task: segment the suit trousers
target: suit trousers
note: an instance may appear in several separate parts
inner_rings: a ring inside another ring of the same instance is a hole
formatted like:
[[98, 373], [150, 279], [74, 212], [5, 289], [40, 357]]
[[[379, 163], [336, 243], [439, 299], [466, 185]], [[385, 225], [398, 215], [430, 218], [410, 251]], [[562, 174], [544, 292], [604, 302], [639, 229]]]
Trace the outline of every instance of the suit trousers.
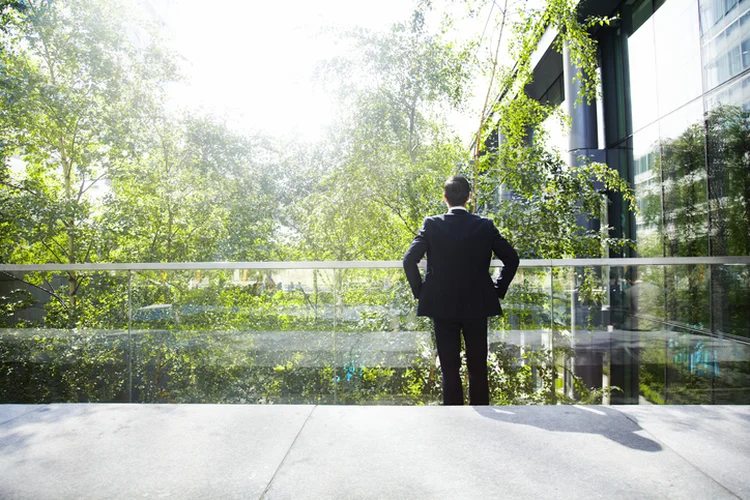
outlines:
[[461, 363], [460, 353], [461, 349], [461, 334], [463, 334], [469, 378], [469, 397], [471, 405], [489, 405], [489, 395], [487, 357], [488, 353], [487, 338], [488, 319], [484, 318], [458, 319], [445, 319], [433, 318], [437, 348], [440, 361], [443, 380], [443, 405], [464, 405], [462, 385], [459, 372]]

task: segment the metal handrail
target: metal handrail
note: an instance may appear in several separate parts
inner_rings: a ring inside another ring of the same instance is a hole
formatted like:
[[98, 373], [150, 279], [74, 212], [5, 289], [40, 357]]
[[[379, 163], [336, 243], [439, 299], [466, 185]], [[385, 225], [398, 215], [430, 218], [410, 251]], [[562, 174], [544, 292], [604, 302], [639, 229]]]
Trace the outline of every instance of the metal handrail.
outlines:
[[[301, 269], [401, 269], [403, 265], [401, 261], [292, 261], [290, 262], [168, 262], [146, 263], [92, 263], [70, 264], [0, 264], [0, 272], [53, 271], [128, 271], [151, 270], [202, 270], [267, 269], [278, 270]], [[722, 257], [671, 257], [649, 258], [599, 258], [567, 259], [521, 259], [520, 268], [609, 266], [613, 267], [632, 266], [699, 265], [750, 265], [750, 256], [726, 256]], [[491, 260], [491, 267], [502, 267], [502, 260]]]

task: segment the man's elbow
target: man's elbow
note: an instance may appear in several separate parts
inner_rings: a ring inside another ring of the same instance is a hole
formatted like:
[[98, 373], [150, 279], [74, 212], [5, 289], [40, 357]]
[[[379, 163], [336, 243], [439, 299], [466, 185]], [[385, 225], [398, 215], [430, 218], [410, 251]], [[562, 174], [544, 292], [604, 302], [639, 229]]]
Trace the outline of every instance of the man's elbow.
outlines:
[[402, 262], [404, 269], [412, 268], [416, 267], [421, 259], [413, 254], [407, 253], [404, 257]]
[[508, 262], [503, 261], [507, 266], [515, 268], [519, 268], [518, 267], [520, 263], [520, 259], [518, 254], [514, 249], [511, 254], [508, 258]]

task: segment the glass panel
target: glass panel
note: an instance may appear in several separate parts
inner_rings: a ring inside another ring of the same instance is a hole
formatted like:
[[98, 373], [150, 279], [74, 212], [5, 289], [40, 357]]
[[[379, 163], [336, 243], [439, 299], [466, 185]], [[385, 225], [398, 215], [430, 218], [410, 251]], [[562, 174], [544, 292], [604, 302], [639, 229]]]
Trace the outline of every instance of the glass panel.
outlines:
[[708, 214], [705, 157], [705, 127], [703, 121], [703, 100], [696, 100], [661, 120], [659, 124], [661, 140], [661, 153], [658, 167], [661, 171], [663, 196], [663, 221], [665, 250], [666, 256], [701, 256], [708, 255]]
[[747, 202], [750, 197], [748, 190], [748, 176], [747, 139], [750, 128], [750, 75], [719, 95], [709, 96], [708, 101], [716, 103], [707, 115], [708, 192], [710, 207], [710, 246], [712, 255], [750, 255], [750, 214]]
[[335, 364], [337, 319], [334, 304], [335, 280], [331, 270], [211, 270], [139, 272], [134, 274], [132, 293], [134, 352], [134, 401], [150, 403], [167, 402], [203, 403], [336, 403]]
[[[710, 323], [718, 321], [717, 310], [723, 308], [726, 315], [725, 324], [748, 322], [746, 307], [739, 307], [735, 313], [730, 313], [730, 304], [724, 301], [750, 300], [748, 266], [718, 266], [685, 265], [681, 266], [632, 266], [628, 268], [613, 268], [612, 273], [629, 277], [622, 282], [622, 309], [616, 312], [613, 304], [614, 332], [625, 351], [628, 344], [637, 361], [637, 370], [631, 370], [631, 379], [621, 379], [624, 384], [637, 385], [641, 402], [664, 404], [744, 404], [750, 399], [750, 342], [739, 337], [728, 338], [711, 330]], [[717, 288], [738, 291], [737, 296], [720, 298], [715, 295]], [[745, 328], [734, 333], [749, 335], [749, 331]]]
[[658, 104], [656, 86], [657, 78], [654, 39], [653, 19], [649, 19], [628, 38], [629, 79], [632, 122], [632, 130], [637, 131], [658, 119]]
[[750, 11], [744, 8], [739, 9], [735, 8], [737, 2], [726, 4], [729, 9], [725, 17], [708, 31], [704, 30], [702, 42], [703, 46], [704, 82], [708, 91], [723, 83], [742, 72], [746, 68], [743, 42], [748, 39], [748, 22], [750, 18]]
[[672, 323], [702, 330], [708, 330], [710, 326], [709, 287], [709, 267], [704, 265], [685, 265], [683, 266], [664, 266], [665, 286], [665, 319]]
[[733, 265], [722, 265], [720, 266], [711, 266], [711, 314], [712, 330], [719, 333], [750, 338], [750, 294], [750, 266]]
[[[337, 331], [339, 351], [337, 362], [342, 374], [338, 382], [340, 404], [438, 404], [441, 400], [441, 377], [431, 319], [416, 316], [416, 305], [401, 270], [352, 269], [340, 271], [341, 322]], [[550, 297], [550, 275], [548, 269], [520, 269], [503, 304], [505, 315], [489, 321], [488, 351], [490, 392], [492, 404], [511, 404], [550, 403], [555, 400], [555, 382], [552, 353], [554, 346], [552, 331], [553, 306]], [[461, 367], [464, 384], [468, 383], [465, 365]], [[570, 330], [560, 324], [555, 329]], [[559, 321], [569, 321], [569, 315]], [[468, 386], [463, 392], [468, 398]]]
[[728, 49], [727, 56], [727, 78], [737, 75], [742, 69], [742, 65], [741, 50], [739, 45], [734, 45]]
[[[343, 270], [154, 271], [126, 273], [5, 273], [0, 283], [3, 298], [0, 337], [0, 402], [16, 403], [99, 401], [240, 403], [439, 404], [441, 375], [429, 319], [416, 317], [415, 303], [400, 269], [347, 269]], [[488, 361], [492, 403], [497, 404], [613, 403], [618, 404], [750, 404], [750, 266], [744, 265], [672, 265], [660, 266], [521, 268], [503, 304], [505, 315], [490, 321]], [[76, 292], [74, 302], [69, 297], [71, 282]]]
[[695, 56], [701, 51], [698, 5], [694, 0], [670, 0], [654, 14], [653, 37], [656, 53], [656, 85], [658, 93], [659, 116], [663, 116], [702, 95], [702, 71], [700, 58]]
[[416, 302], [401, 269], [341, 269], [336, 271], [337, 281], [337, 304], [339, 320], [336, 331], [337, 347], [336, 355], [338, 404], [436, 404], [441, 401], [440, 374], [431, 323], [428, 318], [416, 316]]
[[127, 313], [128, 283], [127, 273], [117, 272], [26, 272], [3, 272], [0, 281], [0, 393], [0, 403], [125, 402], [129, 401], [128, 372], [129, 343]]
[[566, 301], [564, 280], [551, 273], [550, 268], [520, 268], [502, 304], [504, 316], [492, 318], [489, 324], [489, 378], [492, 404], [554, 404], [562, 394], [562, 376], [564, 363], [559, 346], [559, 338], [570, 330], [569, 302]]
[[569, 401], [581, 398], [590, 403], [600, 403], [609, 400], [609, 367], [604, 365], [610, 361], [601, 342], [602, 332], [606, 332], [611, 321], [610, 314], [610, 269], [606, 267], [580, 267], [572, 269], [571, 284], [575, 284], [569, 297], [572, 318], [570, 336], [566, 339], [562, 339], [561, 347], [567, 348], [569, 358], [567, 378], [565, 384]]
[[626, 119], [626, 91], [623, 58], [623, 36], [618, 32], [605, 35], [600, 42], [602, 54], [601, 68], [602, 74], [602, 90], [603, 96], [601, 100], [604, 107], [604, 114], [606, 142], [608, 146], [617, 143], [627, 136]]
[[636, 218], [636, 225], [635, 236], [638, 255], [642, 257], [661, 257], [664, 251], [662, 236], [662, 203], [661, 162], [659, 158], [658, 125], [654, 124], [633, 135], [633, 183], [639, 212]]

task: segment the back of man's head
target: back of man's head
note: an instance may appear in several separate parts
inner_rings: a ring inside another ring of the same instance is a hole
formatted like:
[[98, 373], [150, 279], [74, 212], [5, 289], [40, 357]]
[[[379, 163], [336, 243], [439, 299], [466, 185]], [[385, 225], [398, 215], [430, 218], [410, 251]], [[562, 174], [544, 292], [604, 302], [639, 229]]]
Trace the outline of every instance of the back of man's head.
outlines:
[[464, 205], [468, 199], [470, 192], [470, 185], [466, 178], [459, 176], [452, 176], [447, 179], [444, 185], [444, 194], [448, 204], [452, 207]]

